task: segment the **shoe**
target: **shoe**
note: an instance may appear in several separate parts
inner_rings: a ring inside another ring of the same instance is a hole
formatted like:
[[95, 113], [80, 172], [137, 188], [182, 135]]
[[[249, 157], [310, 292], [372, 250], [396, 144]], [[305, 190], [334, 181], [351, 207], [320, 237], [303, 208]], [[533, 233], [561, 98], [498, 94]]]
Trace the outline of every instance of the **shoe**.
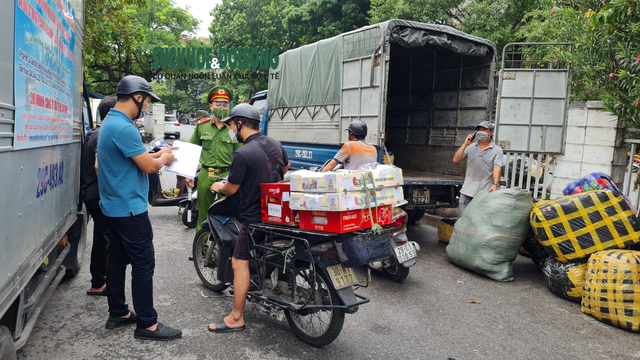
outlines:
[[215, 330], [210, 327], [208, 327], [208, 331], [211, 332], [218, 333], [235, 332], [242, 331], [246, 329], [245, 325], [238, 327], [231, 328], [227, 326], [223, 319], [220, 321], [215, 323]]
[[94, 296], [107, 296], [106, 289], [106, 288], [101, 291], [93, 291], [89, 290], [87, 291], [87, 295]]
[[166, 326], [159, 322], [155, 331], [148, 330], [144, 328], [136, 327], [134, 334], [134, 338], [142, 340], [149, 340], [166, 341], [176, 339], [182, 337], [182, 331]]
[[132, 310], [131, 312], [131, 316], [127, 318], [115, 317], [113, 317], [109, 316], [105, 327], [108, 329], [114, 329], [123, 326], [136, 323], [137, 319], [136, 315]]

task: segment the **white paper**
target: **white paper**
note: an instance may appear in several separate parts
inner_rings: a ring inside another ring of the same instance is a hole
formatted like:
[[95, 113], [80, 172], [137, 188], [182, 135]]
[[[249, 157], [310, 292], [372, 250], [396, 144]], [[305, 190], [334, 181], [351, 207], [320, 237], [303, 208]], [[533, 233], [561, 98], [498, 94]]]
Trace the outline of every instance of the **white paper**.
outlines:
[[282, 199], [283, 202], [289, 202], [290, 198], [289, 192], [283, 192]]
[[282, 217], [282, 206], [280, 205], [269, 203], [268, 206], [268, 215], [280, 218]]
[[172, 151], [175, 158], [172, 164], [166, 167], [166, 171], [190, 178], [195, 178], [195, 176], [199, 162], [202, 149], [201, 146], [176, 140], [172, 145], [179, 148]]

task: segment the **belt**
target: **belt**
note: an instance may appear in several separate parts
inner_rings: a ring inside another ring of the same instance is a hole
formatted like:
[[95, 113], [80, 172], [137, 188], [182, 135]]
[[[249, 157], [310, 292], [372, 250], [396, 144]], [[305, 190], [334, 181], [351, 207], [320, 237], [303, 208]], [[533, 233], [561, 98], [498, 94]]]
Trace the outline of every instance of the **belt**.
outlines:
[[204, 168], [209, 171], [211, 171], [214, 173], [221, 173], [228, 172], [230, 169], [230, 167], [219, 168], [211, 167], [207, 167], [205, 166]]

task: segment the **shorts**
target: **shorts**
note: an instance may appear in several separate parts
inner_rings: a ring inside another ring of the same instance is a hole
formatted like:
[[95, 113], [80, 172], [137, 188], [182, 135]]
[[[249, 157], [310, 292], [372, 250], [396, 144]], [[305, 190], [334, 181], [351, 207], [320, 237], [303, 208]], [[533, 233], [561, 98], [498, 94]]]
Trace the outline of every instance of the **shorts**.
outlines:
[[250, 252], [254, 243], [261, 243], [264, 238], [264, 233], [259, 231], [253, 230], [252, 236], [250, 233], [249, 225], [253, 224], [253, 222], [248, 222], [243, 224], [242, 224], [233, 254], [233, 258], [240, 260], [250, 261], [251, 257]]

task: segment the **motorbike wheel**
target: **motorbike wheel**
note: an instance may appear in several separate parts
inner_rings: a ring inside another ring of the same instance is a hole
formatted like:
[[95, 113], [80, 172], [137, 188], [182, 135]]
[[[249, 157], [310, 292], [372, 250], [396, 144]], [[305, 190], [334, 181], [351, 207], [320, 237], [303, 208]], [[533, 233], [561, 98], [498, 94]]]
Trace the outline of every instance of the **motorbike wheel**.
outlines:
[[409, 273], [410, 268], [405, 267], [400, 264], [395, 257], [391, 257], [388, 261], [390, 266], [382, 268], [384, 275], [391, 280], [401, 283], [406, 279]]
[[425, 213], [425, 209], [415, 209], [413, 210], [409, 210], [407, 211], [408, 215], [408, 220], [409, 224], [414, 224], [420, 220], [421, 220]]
[[[198, 276], [208, 290], [209, 289], [218, 292], [225, 290], [229, 286], [217, 279], [217, 271], [219, 263], [219, 254], [220, 254], [218, 242], [213, 239], [212, 235], [207, 227], [204, 227], [196, 233], [193, 244], [193, 262]], [[205, 267], [205, 259], [209, 245], [214, 247], [211, 253], [212, 258], [212, 267]]]
[[[315, 347], [321, 347], [329, 344], [337, 338], [341, 331], [344, 321], [344, 310], [340, 309], [321, 310], [317, 309], [303, 309], [297, 311], [285, 310], [285, 314], [288, 322], [297, 336], [305, 342]], [[315, 276], [315, 298], [307, 304], [312, 305], [339, 305], [340, 301], [336, 291], [323, 273], [307, 268], [300, 268], [297, 272], [295, 281], [296, 285], [296, 292], [307, 297], [311, 297], [313, 282]], [[301, 298], [296, 302], [301, 305], [306, 303], [308, 299]]]
[[[182, 220], [183, 224], [189, 228], [194, 228], [197, 226], [198, 218], [198, 210], [197, 205], [195, 202], [191, 204], [187, 203], [187, 204], [183, 210], [182, 215]], [[191, 207], [191, 220], [189, 223], [188, 219], [187, 212]]]

